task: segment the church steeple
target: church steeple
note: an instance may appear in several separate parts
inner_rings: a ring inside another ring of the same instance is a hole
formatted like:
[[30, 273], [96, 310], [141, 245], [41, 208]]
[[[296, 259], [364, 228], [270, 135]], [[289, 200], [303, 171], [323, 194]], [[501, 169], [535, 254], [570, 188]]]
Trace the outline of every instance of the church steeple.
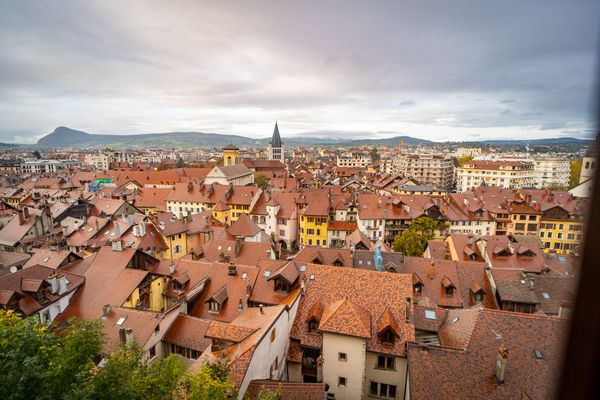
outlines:
[[282, 143], [278, 127], [277, 120], [275, 126], [272, 137], [272, 139], [270, 143], [273, 148], [280, 148], [282, 147]]
[[267, 155], [269, 160], [277, 160], [285, 162], [285, 152], [283, 144], [280, 135], [277, 121], [276, 121], [271, 141], [269, 143], [267, 146]]

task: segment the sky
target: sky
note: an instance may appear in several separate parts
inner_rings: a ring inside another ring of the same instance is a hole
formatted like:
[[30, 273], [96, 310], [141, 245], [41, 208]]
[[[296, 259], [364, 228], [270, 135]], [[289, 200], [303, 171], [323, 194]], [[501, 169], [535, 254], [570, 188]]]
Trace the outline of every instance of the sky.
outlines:
[[60, 125], [92, 133], [119, 134], [189, 131], [237, 134], [258, 138], [269, 137], [277, 119], [282, 137], [311, 136], [346, 138], [369, 138], [408, 135], [437, 141], [511, 138], [592, 137], [597, 128], [593, 117], [600, 33], [600, 2], [596, 0], [555, 1], [551, 0], [327, 1], [127, 1], [0, 1], [0, 142], [34, 143]]

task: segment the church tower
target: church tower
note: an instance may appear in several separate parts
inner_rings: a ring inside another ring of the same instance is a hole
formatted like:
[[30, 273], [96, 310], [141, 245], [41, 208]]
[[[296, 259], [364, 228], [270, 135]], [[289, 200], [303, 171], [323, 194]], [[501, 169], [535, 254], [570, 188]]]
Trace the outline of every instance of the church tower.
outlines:
[[236, 165], [240, 162], [239, 161], [240, 152], [238, 147], [232, 144], [230, 144], [223, 148], [223, 165], [226, 166], [232, 165]]
[[280, 136], [277, 122], [276, 122], [274, 130], [271, 141], [267, 147], [267, 158], [270, 160], [278, 160], [283, 163], [285, 162], [284, 151], [284, 146], [281, 140]]

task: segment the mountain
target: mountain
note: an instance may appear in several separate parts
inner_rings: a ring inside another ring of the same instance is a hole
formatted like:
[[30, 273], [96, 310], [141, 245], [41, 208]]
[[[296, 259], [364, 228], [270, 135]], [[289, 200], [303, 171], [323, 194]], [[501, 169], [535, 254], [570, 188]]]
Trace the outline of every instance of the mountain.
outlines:
[[[114, 148], [136, 147], [157, 148], [212, 147], [223, 147], [231, 143], [240, 146], [266, 146], [271, 139], [267, 138], [255, 139], [237, 135], [196, 132], [179, 132], [119, 135], [99, 134], [91, 134], [62, 126], [57, 128], [51, 133], [38, 140], [37, 144], [31, 147], [46, 148], [63, 148], [68, 147], [91, 148], [101, 148], [105, 147]], [[408, 145], [425, 145], [437, 143], [433, 141], [407, 136], [398, 136], [390, 138], [349, 140], [332, 135], [319, 137], [306, 136], [298, 137], [283, 137], [284, 144], [289, 147], [317, 145], [328, 146], [358, 146], [381, 145], [394, 146], [400, 141]], [[541, 145], [575, 143], [584, 143], [589, 141], [573, 138], [550, 138], [548, 139], [522, 140], [487, 140], [476, 142], [464, 142], [465, 145], [478, 143], [492, 145]], [[4, 144], [0, 143], [0, 148], [18, 147], [20, 145]]]
[[512, 140], [508, 139], [504, 140], [487, 140], [481, 141], [478, 143], [493, 145], [524, 145], [528, 144], [533, 145], [554, 145], [559, 144], [578, 143], [582, 143], [591, 142], [591, 139], [581, 139], [569, 137], [564, 137], [560, 138], [546, 138], [542, 139], [520, 140]]

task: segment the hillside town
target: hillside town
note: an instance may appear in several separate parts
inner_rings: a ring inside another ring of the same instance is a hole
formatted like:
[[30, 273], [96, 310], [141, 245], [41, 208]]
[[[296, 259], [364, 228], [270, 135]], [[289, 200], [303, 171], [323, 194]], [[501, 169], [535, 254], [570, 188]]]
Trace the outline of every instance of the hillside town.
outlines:
[[50, 326], [63, 326], [74, 319], [99, 321], [105, 339], [97, 365], [126, 342], [138, 343], [142, 360], [153, 363], [175, 354], [191, 372], [213, 363], [225, 366], [239, 398], [256, 398], [263, 387], [278, 390], [285, 399], [430, 399], [447, 398], [544, 399], [552, 397], [560, 370], [562, 351], [573, 306], [596, 159], [590, 146], [524, 146], [439, 143], [425, 146], [407, 143], [345, 147], [329, 145], [307, 147], [286, 145], [283, 125], [275, 124], [268, 145], [252, 147], [230, 144], [221, 148], [108, 148], [12, 149], [1, 152], [0, 170], [0, 307]]

